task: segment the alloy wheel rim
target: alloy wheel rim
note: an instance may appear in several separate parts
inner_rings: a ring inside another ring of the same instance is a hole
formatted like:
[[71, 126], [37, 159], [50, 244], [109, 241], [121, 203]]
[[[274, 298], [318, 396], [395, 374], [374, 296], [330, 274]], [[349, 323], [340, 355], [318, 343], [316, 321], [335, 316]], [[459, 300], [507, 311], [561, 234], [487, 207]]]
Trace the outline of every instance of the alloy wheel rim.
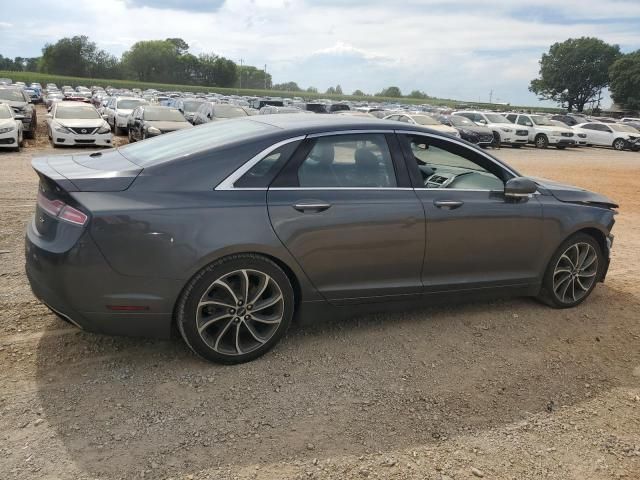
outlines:
[[537, 142], [538, 147], [543, 147], [545, 145], [545, 141], [543, 137], [538, 137]]
[[243, 269], [227, 273], [213, 282], [205, 291], [198, 304], [196, 314], [196, 327], [201, 338], [211, 349], [220, 354], [233, 356], [242, 355], [255, 351], [270, 340], [278, 329], [284, 317], [285, 305], [283, 293], [275, 280], [267, 274], [258, 270]]
[[595, 282], [598, 270], [598, 256], [593, 246], [585, 242], [580, 242], [572, 245], [565, 250], [558, 260], [555, 267], [553, 275], [553, 289], [554, 293], [559, 300], [564, 303], [572, 303], [583, 299], [588, 293]]

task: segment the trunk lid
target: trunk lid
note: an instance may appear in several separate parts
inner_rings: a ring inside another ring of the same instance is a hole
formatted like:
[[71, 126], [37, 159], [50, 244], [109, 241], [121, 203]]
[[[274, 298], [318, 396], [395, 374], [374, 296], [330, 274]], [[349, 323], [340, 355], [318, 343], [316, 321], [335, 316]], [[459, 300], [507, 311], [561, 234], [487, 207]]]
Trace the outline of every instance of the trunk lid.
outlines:
[[106, 151], [83, 154], [59, 155], [48, 157], [37, 157], [32, 160], [32, 166], [41, 177], [45, 176], [52, 180], [65, 190], [69, 192], [76, 191], [88, 191], [101, 192], [126, 190], [142, 170], [142, 168], [126, 159], [116, 148]]

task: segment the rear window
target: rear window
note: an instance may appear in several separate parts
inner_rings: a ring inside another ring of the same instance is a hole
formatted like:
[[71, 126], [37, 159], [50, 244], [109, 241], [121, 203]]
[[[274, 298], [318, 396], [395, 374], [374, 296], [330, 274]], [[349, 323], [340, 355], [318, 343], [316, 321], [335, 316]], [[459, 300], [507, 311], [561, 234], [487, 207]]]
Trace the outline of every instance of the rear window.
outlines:
[[137, 143], [131, 144], [118, 148], [122, 155], [132, 162], [142, 167], [146, 167], [187, 156], [237, 141], [250, 138], [276, 129], [276, 127], [248, 120], [231, 120], [224, 122], [211, 122], [193, 129], [185, 129], [169, 134], [163, 135]]

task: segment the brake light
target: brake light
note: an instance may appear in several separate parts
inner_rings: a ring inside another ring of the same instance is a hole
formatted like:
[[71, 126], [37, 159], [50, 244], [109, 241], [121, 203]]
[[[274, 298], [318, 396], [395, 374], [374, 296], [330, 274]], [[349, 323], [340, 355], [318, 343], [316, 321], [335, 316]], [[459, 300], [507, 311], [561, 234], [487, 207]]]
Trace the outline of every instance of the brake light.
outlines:
[[60, 200], [53, 200], [47, 199], [39, 190], [37, 198], [37, 202], [38, 206], [51, 215], [65, 221], [78, 225], [83, 225], [88, 221], [88, 216], [82, 212], [71, 206], [66, 204]]

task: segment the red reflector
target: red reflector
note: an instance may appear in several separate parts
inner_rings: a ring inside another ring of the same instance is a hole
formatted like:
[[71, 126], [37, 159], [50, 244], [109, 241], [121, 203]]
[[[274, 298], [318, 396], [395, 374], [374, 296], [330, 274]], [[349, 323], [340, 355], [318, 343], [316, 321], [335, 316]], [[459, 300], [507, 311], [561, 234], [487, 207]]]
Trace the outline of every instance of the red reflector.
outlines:
[[107, 305], [108, 310], [119, 311], [145, 311], [149, 310], [149, 306], [143, 306], [123, 305]]
[[70, 206], [65, 205], [59, 215], [59, 218], [78, 225], [84, 225], [88, 219], [87, 215], [76, 209]]
[[53, 200], [47, 199], [39, 190], [37, 197], [37, 202], [38, 206], [51, 215], [71, 223], [78, 225], [83, 225], [88, 221], [88, 216], [82, 212], [66, 204], [60, 200]]
[[57, 200], [48, 200], [39, 190], [37, 197], [37, 204], [44, 210], [48, 213], [54, 216], [57, 216], [65, 205], [63, 201]]

